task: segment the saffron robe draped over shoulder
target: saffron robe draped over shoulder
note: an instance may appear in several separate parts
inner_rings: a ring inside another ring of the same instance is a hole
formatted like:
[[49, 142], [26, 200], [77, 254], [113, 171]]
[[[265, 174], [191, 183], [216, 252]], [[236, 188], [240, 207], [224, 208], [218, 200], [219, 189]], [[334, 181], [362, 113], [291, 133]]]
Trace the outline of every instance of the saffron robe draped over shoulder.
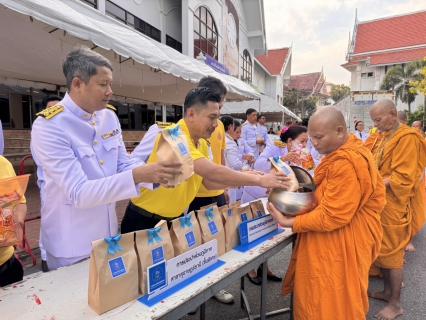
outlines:
[[389, 269], [395, 269], [402, 268], [403, 263], [404, 249], [406, 245], [410, 242], [413, 232], [417, 232], [421, 223], [415, 213], [420, 211], [424, 214], [424, 199], [420, 180], [426, 164], [426, 148], [425, 141], [417, 131], [405, 125], [400, 124], [397, 130], [392, 134], [393, 130], [383, 133], [383, 138], [384, 149], [382, 154], [382, 148], [373, 150], [373, 154], [376, 161], [379, 161], [378, 165], [379, 171], [383, 179], [389, 179], [389, 186], [386, 190], [386, 195], [387, 203], [381, 214], [381, 218], [384, 234], [380, 253], [378, 259], [374, 262], [374, 266]]
[[369, 150], [363, 146], [362, 141], [350, 134], [348, 140], [335, 151], [325, 156], [315, 171], [316, 197], [319, 204], [313, 211], [295, 218], [293, 230], [299, 234], [283, 284], [282, 295], [294, 292], [294, 319], [364, 319], [368, 309], [367, 289], [369, 268], [378, 255], [383, 232], [380, 221], [380, 214], [385, 204], [385, 187]]

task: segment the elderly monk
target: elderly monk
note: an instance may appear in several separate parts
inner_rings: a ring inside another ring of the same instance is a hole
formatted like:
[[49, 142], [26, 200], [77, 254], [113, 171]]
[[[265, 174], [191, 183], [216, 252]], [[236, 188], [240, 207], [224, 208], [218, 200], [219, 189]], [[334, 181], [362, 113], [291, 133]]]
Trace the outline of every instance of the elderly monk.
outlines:
[[310, 119], [308, 131], [314, 147], [320, 153], [325, 155], [315, 171], [316, 198], [319, 204], [312, 212], [292, 218], [281, 215], [272, 204], [268, 202], [268, 210], [280, 225], [292, 228], [298, 235], [296, 243], [282, 289], [282, 295], [294, 292], [294, 319], [364, 319], [369, 307], [367, 293], [369, 267], [379, 254], [382, 235], [382, 229], [380, 221], [380, 214], [385, 204], [385, 187], [369, 150], [363, 147], [363, 143], [352, 134], [348, 134], [343, 114], [336, 107], [327, 106], [318, 110]]
[[425, 135], [425, 134], [423, 130], [422, 123], [419, 121], [414, 121], [412, 124], [412, 128], [416, 129], [423, 137], [424, 139]]
[[[402, 314], [403, 310], [400, 301], [400, 292], [402, 283], [404, 247], [410, 242], [412, 227], [413, 212], [417, 209], [413, 208], [413, 201], [423, 201], [420, 179], [425, 166], [426, 154], [425, 141], [417, 131], [398, 122], [396, 106], [393, 101], [387, 99], [377, 100], [370, 110], [370, 115], [375, 125], [382, 134], [376, 138], [371, 147], [375, 161], [386, 187], [386, 197], [387, 203], [380, 216], [384, 234], [380, 253], [373, 265], [381, 268], [384, 282], [384, 290], [380, 292], [369, 292], [370, 297], [387, 301], [389, 303], [384, 308], [374, 315], [377, 319], [384, 320], [393, 319]], [[416, 195], [422, 196], [416, 199]]]

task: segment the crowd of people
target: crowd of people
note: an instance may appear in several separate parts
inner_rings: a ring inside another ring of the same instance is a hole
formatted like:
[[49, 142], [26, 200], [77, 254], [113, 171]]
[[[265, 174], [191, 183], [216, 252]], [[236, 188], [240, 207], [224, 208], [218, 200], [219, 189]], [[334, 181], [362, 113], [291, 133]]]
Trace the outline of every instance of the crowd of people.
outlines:
[[[290, 179], [283, 173], [270, 173], [269, 158], [278, 156], [285, 163], [302, 166], [301, 150], [307, 150], [317, 168], [310, 168], [315, 181], [318, 206], [310, 213], [292, 218], [284, 216], [270, 202], [267, 209], [280, 225], [293, 228], [298, 237], [282, 287], [282, 295], [294, 292], [294, 315], [296, 319], [364, 319], [368, 309], [368, 297], [387, 301], [387, 305], [374, 316], [381, 320], [393, 319], [403, 312], [400, 300], [404, 249], [413, 250], [411, 240], [423, 225], [425, 218], [424, 195], [424, 171], [426, 164], [426, 142], [420, 130], [407, 126], [391, 100], [379, 100], [371, 107], [370, 115], [377, 131], [367, 134], [362, 121], [355, 123], [355, 133], [348, 133], [342, 112], [331, 106], [322, 107], [310, 118], [298, 123], [287, 122], [285, 127], [277, 129], [278, 140], [267, 137], [274, 131], [265, 127], [266, 118], [253, 109], [248, 109], [243, 123], [229, 116], [220, 116], [220, 110], [226, 100], [227, 88], [215, 77], [203, 77], [196, 88], [189, 91], [184, 101], [184, 117], [177, 123], [185, 136], [194, 165], [194, 174], [186, 181], [172, 188], [167, 185], [172, 176], [182, 172], [182, 163], [178, 161], [157, 161], [157, 152], [162, 128], [152, 125], [130, 156], [123, 143], [119, 120], [108, 103], [112, 93], [112, 65], [106, 58], [85, 47], [78, 47], [68, 54], [62, 66], [68, 89], [64, 99], [57, 96], [47, 97], [32, 129], [31, 150], [37, 166], [37, 176], [41, 200], [41, 219], [40, 242], [44, 271], [57, 269], [89, 257], [92, 241], [116, 235], [119, 229], [115, 206], [116, 201], [130, 199], [121, 224], [121, 233], [152, 228], [161, 220], [171, 220], [210, 204], [229, 205], [241, 199], [242, 203], [265, 197], [271, 188], [288, 188]], [[13, 260], [13, 248], [0, 248], [0, 286], [22, 279], [22, 267]], [[383, 292], [368, 292], [368, 276], [374, 272], [383, 276], [384, 288]], [[264, 281], [258, 269], [246, 274], [251, 283], [259, 285]], [[235, 298], [223, 289], [214, 296], [220, 302], [231, 303]], [[0, 164], [0, 179], [13, 175], [9, 164]], [[272, 270], [268, 270], [268, 280], [283, 281]], [[27, 210], [22, 198], [22, 212]]]

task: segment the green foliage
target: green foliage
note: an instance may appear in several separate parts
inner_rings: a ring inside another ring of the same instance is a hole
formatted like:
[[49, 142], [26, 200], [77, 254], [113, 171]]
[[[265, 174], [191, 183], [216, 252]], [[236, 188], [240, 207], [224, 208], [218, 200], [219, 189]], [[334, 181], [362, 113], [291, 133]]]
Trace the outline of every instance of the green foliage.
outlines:
[[296, 88], [291, 88], [290, 90], [284, 93], [283, 102], [284, 106], [288, 107], [292, 112], [301, 114], [301, 118], [308, 117], [316, 110], [316, 104], [319, 98], [314, 96], [304, 97], [302, 93]]
[[418, 110], [411, 112], [407, 110], [403, 110], [406, 112], [408, 121], [407, 125], [410, 126], [411, 126], [414, 121], [420, 121], [422, 124], [424, 120], [424, 109], [423, 105], [419, 105]]
[[419, 71], [421, 64], [420, 60], [415, 60], [406, 65], [405, 69], [400, 65], [394, 66], [389, 69], [388, 70], [382, 82], [381, 87], [382, 90], [395, 90], [395, 102], [399, 99], [404, 103], [408, 103], [408, 110], [411, 114], [411, 103], [414, 102], [417, 92], [415, 88], [412, 84], [413, 82], [418, 81], [421, 75]]
[[350, 87], [347, 86], [343, 84], [339, 84], [341, 85], [333, 85], [331, 89], [331, 98], [336, 102], [341, 99], [348, 95], [350, 91]]

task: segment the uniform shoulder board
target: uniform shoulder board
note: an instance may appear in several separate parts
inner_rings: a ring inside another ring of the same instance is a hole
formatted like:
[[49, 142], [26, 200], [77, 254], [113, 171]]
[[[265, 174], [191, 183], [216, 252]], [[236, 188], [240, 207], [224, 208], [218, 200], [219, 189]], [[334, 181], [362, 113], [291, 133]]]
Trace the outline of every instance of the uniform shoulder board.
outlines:
[[274, 140], [274, 146], [277, 146], [282, 148], [286, 147], [286, 144], [283, 142], [279, 140]]
[[242, 126], [243, 126], [247, 125], [247, 121], [243, 123]]
[[64, 110], [64, 106], [60, 105], [55, 105], [41, 111], [36, 114], [36, 116], [40, 116], [46, 119], [47, 120], [51, 118]]
[[109, 104], [108, 103], [107, 108], [112, 110], [115, 111], [117, 110], [115, 107]]

